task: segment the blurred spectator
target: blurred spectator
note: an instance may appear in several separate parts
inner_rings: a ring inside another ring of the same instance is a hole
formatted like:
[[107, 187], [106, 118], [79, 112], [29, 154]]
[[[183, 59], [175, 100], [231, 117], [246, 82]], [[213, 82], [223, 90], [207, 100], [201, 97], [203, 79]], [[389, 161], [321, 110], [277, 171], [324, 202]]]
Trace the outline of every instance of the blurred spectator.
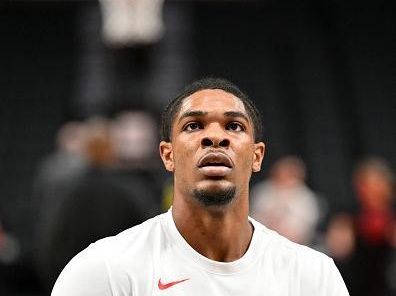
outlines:
[[61, 126], [56, 136], [56, 144], [55, 151], [47, 157], [39, 164], [33, 186], [32, 224], [34, 236], [33, 240], [34, 244], [33, 249], [34, 259], [39, 276], [45, 284], [48, 278], [50, 264], [48, 254], [51, 242], [51, 233], [53, 224], [56, 219], [56, 215], [65, 199], [80, 179], [88, 171], [88, 160], [86, 154], [86, 144], [88, 133], [87, 127], [83, 122], [68, 122]]
[[[56, 136], [56, 143], [55, 152], [44, 159], [39, 165], [34, 185], [36, 190], [44, 190], [48, 191], [49, 187], [53, 184], [57, 185], [59, 181], [62, 183], [66, 180], [72, 179], [86, 168], [87, 164], [85, 149], [87, 136], [87, 129], [83, 122], [66, 122], [59, 130]], [[45, 197], [53, 198], [54, 194], [43, 194], [40, 196]]]
[[357, 219], [357, 232], [362, 240], [369, 245], [374, 246], [380, 246], [386, 244], [392, 244], [394, 214], [392, 208], [392, 202], [393, 176], [391, 171], [385, 161], [375, 158], [370, 158], [359, 164], [354, 175], [354, 186], [360, 207]]
[[94, 117], [87, 120], [86, 125], [89, 132], [86, 138], [84, 149], [85, 154], [90, 166], [95, 168], [108, 167], [112, 165], [114, 161], [114, 155], [112, 150], [112, 146], [110, 136], [110, 123], [107, 119], [100, 117]]
[[125, 111], [118, 114], [111, 124], [111, 137], [112, 147], [116, 156], [114, 165], [117, 167], [149, 169], [158, 164], [159, 160], [157, 154], [157, 135], [156, 124], [152, 117], [147, 113], [143, 111]]
[[251, 215], [255, 219], [284, 236], [295, 242], [303, 244], [311, 244], [320, 215], [319, 207], [317, 197], [305, 184], [306, 169], [304, 163], [299, 158], [292, 156], [287, 156], [277, 161], [271, 169], [269, 179], [254, 186], [252, 192]]
[[361, 295], [357, 292], [360, 287], [356, 287], [356, 273], [354, 263], [354, 253], [356, 246], [354, 223], [352, 215], [345, 213], [338, 213], [331, 217], [328, 224], [324, 239], [324, 246], [319, 247], [322, 252], [326, 253], [333, 258], [342, 275], [350, 294], [353, 295]]
[[[68, 122], [61, 126], [56, 136], [56, 142], [55, 151], [44, 159], [38, 166], [33, 186], [34, 204], [33, 222], [37, 225], [37, 235], [41, 236], [43, 230], [48, 224], [49, 214], [54, 212], [57, 207], [61, 204], [62, 199], [79, 179], [88, 170], [88, 160], [86, 154], [86, 143], [88, 134], [87, 127], [83, 122]], [[39, 243], [43, 239], [38, 239]]]
[[387, 163], [381, 159], [372, 157], [364, 160], [358, 164], [353, 176], [353, 184], [359, 207], [355, 214], [340, 213], [331, 218], [326, 235], [326, 245], [327, 251], [335, 260], [352, 295], [373, 295], [384, 296], [394, 295], [391, 291], [391, 285], [395, 280], [395, 275], [389, 276], [393, 259], [394, 261], [396, 231], [395, 224], [395, 216], [392, 205], [393, 174]]
[[351, 215], [345, 213], [341, 213], [335, 215], [331, 218], [329, 223], [328, 228], [325, 239], [325, 243], [327, 247], [326, 251], [330, 256], [338, 261], [342, 261], [347, 260], [350, 255], [351, 255], [355, 248], [355, 239], [354, 222]]

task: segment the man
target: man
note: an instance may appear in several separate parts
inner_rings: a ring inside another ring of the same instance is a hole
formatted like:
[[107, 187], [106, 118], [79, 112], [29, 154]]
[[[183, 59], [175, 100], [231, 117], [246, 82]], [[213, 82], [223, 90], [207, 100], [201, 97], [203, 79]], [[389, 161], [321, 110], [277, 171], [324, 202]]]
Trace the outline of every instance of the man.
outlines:
[[171, 210], [113, 237], [104, 239], [93, 244], [74, 258], [60, 275], [54, 287], [52, 296], [69, 295], [247, 295], [291, 295], [296, 296], [349, 295], [339, 273], [331, 259], [322, 254], [291, 242], [248, 217], [249, 181], [252, 173], [260, 170], [265, 148], [264, 144], [260, 142], [261, 124], [259, 113], [249, 98], [230, 82], [220, 79], [209, 78], [195, 82], [189, 86], [166, 107], [163, 116], [160, 153], [166, 169], [174, 174], [174, 198]]

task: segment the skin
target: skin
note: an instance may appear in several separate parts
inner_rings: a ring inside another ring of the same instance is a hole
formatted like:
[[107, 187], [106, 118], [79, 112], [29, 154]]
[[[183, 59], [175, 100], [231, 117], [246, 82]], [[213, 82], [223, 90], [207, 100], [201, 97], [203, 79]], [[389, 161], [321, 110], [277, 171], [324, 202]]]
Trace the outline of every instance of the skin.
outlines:
[[[249, 192], [249, 182], [252, 172], [260, 171], [265, 149], [264, 142], [255, 143], [253, 125], [241, 100], [231, 94], [219, 89], [199, 91], [184, 99], [179, 112], [173, 122], [171, 142], [160, 142], [160, 154], [166, 169], [174, 174], [174, 196], [172, 214], [177, 228], [186, 241], [198, 252], [207, 258], [218, 261], [229, 262], [241, 258], [248, 248], [253, 234], [253, 228], [248, 220], [249, 204], [248, 200]], [[223, 190], [235, 186], [236, 192], [234, 199], [226, 205], [205, 206], [194, 197], [193, 193], [194, 189], [209, 191]], [[209, 153], [221, 153], [230, 160], [232, 168], [217, 167], [199, 168], [198, 163]]]

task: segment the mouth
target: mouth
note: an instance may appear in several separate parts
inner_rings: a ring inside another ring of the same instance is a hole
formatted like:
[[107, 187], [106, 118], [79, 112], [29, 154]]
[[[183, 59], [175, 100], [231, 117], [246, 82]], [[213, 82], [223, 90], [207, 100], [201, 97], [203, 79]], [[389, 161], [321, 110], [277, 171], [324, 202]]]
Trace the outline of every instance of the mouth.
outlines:
[[229, 174], [232, 170], [233, 166], [233, 162], [228, 156], [223, 153], [218, 153], [220, 152], [214, 153], [213, 152], [205, 155], [198, 161], [198, 168], [201, 173], [209, 177], [223, 177]]

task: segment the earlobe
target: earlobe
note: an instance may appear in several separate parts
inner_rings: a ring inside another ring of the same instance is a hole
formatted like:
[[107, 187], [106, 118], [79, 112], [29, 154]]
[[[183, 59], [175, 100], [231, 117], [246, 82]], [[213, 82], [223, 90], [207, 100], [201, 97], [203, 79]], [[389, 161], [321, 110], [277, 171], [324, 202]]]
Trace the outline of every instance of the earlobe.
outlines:
[[265, 151], [265, 145], [263, 142], [259, 142], [254, 144], [254, 157], [252, 167], [252, 171], [255, 172], [259, 172], [261, 169], [261, 165], [264, 157]]
[[167, 170], [171, 172], [175, 171], [174, 170], [173, 151], [172, 143], [170, 142], [161, 141], [159, 145], [160, 155], [166, 169]]

